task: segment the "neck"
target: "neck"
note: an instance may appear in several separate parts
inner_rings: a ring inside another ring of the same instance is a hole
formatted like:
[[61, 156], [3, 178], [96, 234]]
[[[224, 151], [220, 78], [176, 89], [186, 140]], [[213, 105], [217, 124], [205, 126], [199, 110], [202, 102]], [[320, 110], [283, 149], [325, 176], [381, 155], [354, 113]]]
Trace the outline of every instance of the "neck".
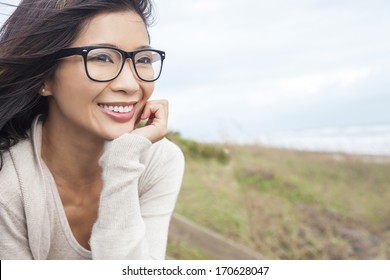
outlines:
[[41, 156], [52, 173], [58, 185], [62, 187], [67, 186], [75, 188], [96, 186], [101, 179], [101, 170], [98, 161], [103, 151], [104, 145], [104, 140], [93, 137], [85, 133], [76, 132], [66, 128], [58, 132], [58, 126], [54, 126], [48, 119], [43, 126], [42, 135], [42, 149]]

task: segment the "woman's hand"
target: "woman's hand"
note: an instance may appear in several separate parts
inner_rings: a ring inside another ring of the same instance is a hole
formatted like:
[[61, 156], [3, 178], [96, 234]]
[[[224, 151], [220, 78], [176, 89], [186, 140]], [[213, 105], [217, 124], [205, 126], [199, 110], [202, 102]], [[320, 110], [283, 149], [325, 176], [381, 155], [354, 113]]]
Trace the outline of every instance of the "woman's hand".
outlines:
[[142, 113], [139, 118], [136, 124], [137, 125], [139, 121], [147, 120], [145, 125], [139, 128], [134, 129], [131, 133], [141, 135], [149, 139], [153, 143], [154, 143], [160, 140], [167, 134], [168, 130], [168, 100], [154, 100], [152, 101], [148, 101], [145, 106]]

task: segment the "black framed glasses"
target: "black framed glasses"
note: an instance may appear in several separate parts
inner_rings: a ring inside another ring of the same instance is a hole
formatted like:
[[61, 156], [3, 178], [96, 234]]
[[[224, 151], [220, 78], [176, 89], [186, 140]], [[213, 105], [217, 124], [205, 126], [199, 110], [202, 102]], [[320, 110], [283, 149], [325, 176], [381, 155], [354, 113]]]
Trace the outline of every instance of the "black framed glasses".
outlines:
[[141, 49], [130, 53], [114, 47], [104, 46], [84, 46], [86, 47], [67, 48], [60, 51], [57, 56], [57, 59], [59, 59], [75, 55], [78, 55], [82, 56], [86, 73], [89, 79], [98, 82], [108, 82], [113, 80], [118, 77], [122, 70], [126, 60], [129, 58], [131, 60], [134, 71], [139, 79], [146, 82], [154, 82], [160, 77], [162, 70], [163, 62], [165, 58], [165, 52], [163, 51], [152, 49]]

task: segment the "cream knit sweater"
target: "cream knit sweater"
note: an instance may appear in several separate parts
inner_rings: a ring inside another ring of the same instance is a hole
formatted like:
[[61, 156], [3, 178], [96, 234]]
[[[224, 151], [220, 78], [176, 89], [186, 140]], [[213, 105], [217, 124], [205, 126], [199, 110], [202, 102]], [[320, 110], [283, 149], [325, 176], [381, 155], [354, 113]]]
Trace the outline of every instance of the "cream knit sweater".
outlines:
[[42, 123], [36, 118], [27, 139], [20, 142], [4, 154], [4, 165], [0, 173], [0, 259], [164, 259], [166, 247], [169, 223], [181, 184], [184, 168], [184, 159], [182, 153], [177, 146], [165, 139], [153, 144], [142, 136], [126, 134], [112, 141], [106, 143], [104, 152], [99, 162], [103, 170], [103, 188], [100, 198], [98, 218], [93, 227], [90, 240], [91, 251], [83, 248], [75, 239], [68, 223], [53, 177], [41, 157]]

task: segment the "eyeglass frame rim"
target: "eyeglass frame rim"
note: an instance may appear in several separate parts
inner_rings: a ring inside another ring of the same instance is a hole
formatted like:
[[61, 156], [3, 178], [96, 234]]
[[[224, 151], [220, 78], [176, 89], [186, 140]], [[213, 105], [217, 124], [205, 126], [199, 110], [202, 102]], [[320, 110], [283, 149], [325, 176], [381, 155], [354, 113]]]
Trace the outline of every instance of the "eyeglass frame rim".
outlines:
[[[153, 82], [157, 80], [161, 75], [164, 61], [166, 57], [165, 51], [155, 49], [151, 48], [145, 48], [130, 52], [127, 52], [121, 49], [115, 47], [107, 46], [81, 46], [83, 47], [64, 48], [58, 52], [56, 58], [57, 60], [75, 55], [80, 55], [83, 59], [84, 68], [88, 78], [93, 81], [98, 82], [108, 82], [112, 81], [118, 77], [122, 71], [125, 63], [127, 59], [131, 60], [134, 70], [136, 74], [139, 79], [145, 82]], [[122, 56], [122, 64], [117, 74], [112, 79], [104, 80], [97, 80], [91, 77], [88, 70], [87, 63], [87, 56], [90, 51], [99, 48], [106, 49], [110, 49], [118, 51]], [[153, 51], [159, 53], [161, 58], [161, 64], [160, 71], [155, 79], [151, 80], [146, 80], [140, 77], [135, 64], [134, 60], [134, 56], [139, 53], [144, 51]]]

